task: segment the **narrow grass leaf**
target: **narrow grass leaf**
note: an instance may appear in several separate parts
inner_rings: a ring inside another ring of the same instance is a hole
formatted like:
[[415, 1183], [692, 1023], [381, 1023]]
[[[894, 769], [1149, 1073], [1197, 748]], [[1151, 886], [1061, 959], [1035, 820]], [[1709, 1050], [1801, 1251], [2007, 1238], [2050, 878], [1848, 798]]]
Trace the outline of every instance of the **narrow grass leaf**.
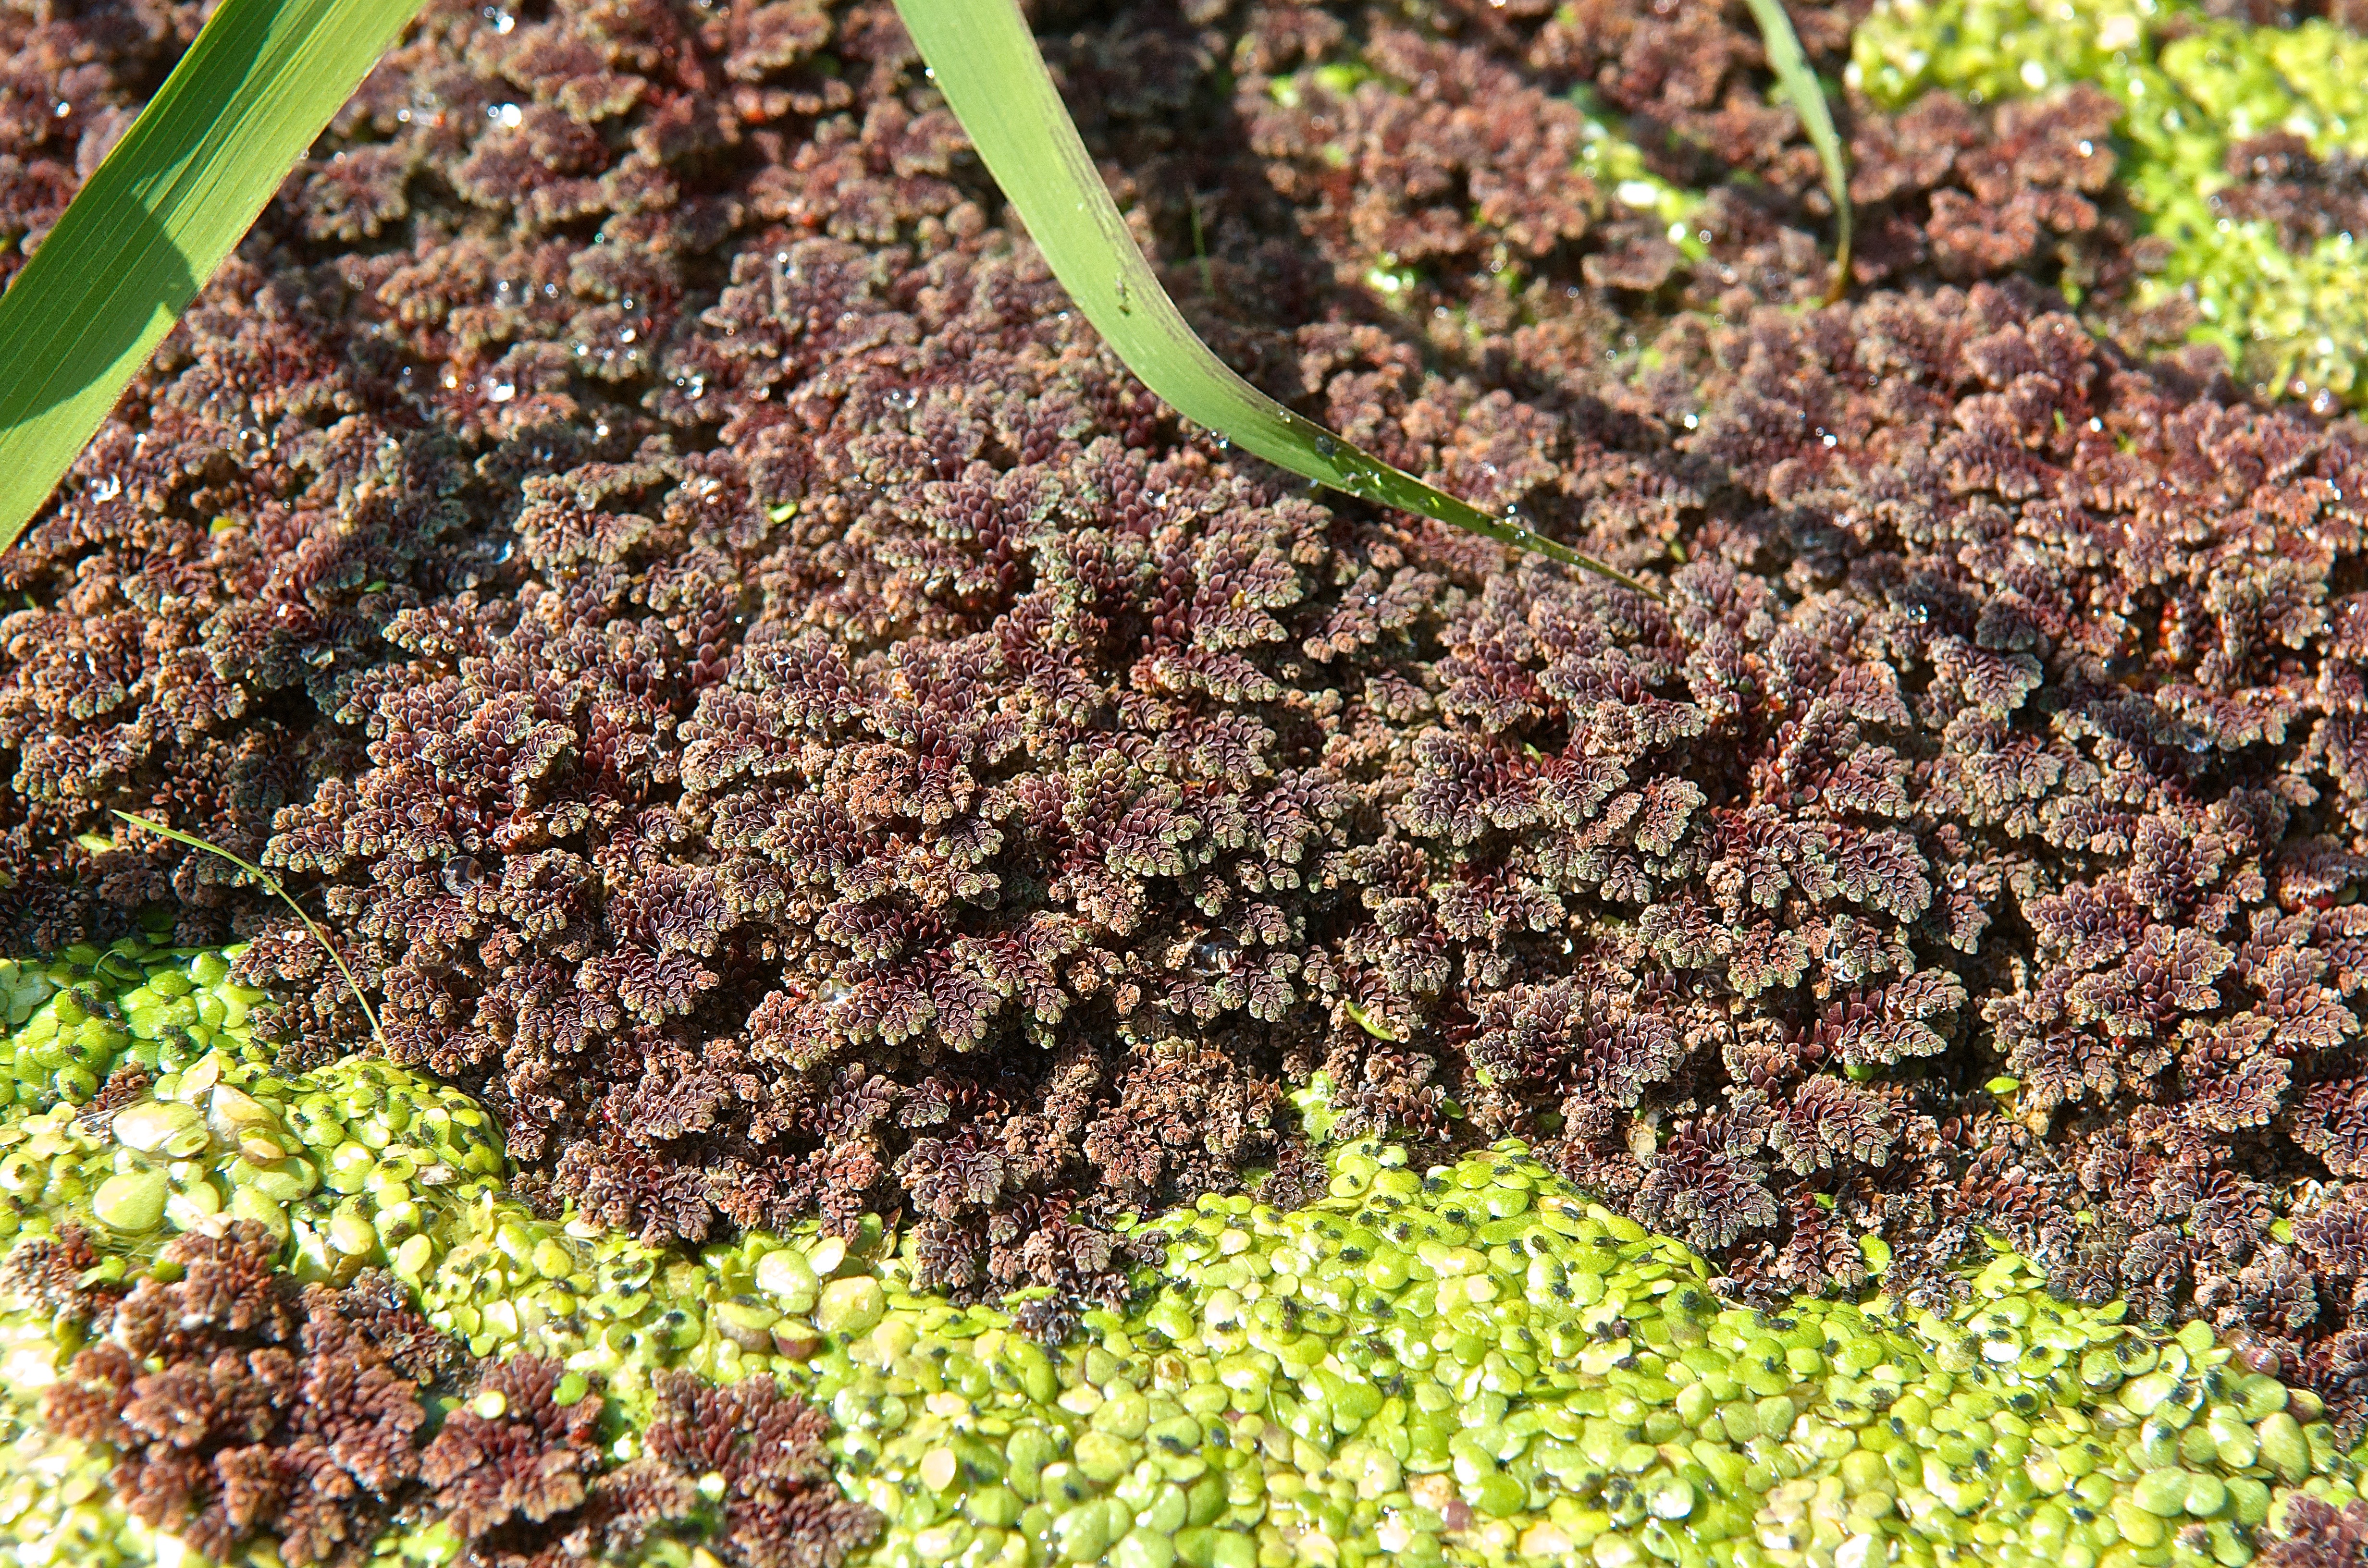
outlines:
[[0, 301], [0, 549], [15, 540], [168, 330], [417, 6], [418, 0], [224, 0], [134, 125], [103, 162]]
[[312, 918], [277, 880], [260, 867], [211, 842], [150, 819], [118, 810], [112, 813], [126, 823], [184, 846], [216, 856], [242, 870], [283, 903], [294, 913], [336, 967], [370, 1024], [373, 1036], [383, 1051], [387, 1044], [378, 1019], [342, 954], [324, 929]]
[[1837, 215], [1837, 266], [1827, 301], [1838, 301], [1847, 290], [1850, 260], [1853, 214], [1849, 193], [1849, 169], [1846, 153], [1833, 121], [1824, 89], [1811, 65], [1781, 0], [1747, 0], [1762, 36], [1766, 57], [1789, 104], [1800, 119], [1822, 162], [1826, 186]]
[[949, 104], [1065, 290], [1121, 360], [1148, 388], [1187, 417], [1252, 453], [1304, 478], [1548, 556], [1658, 598], [1651, 587], [1506, 517], [1486, 513], [1372, 456], [1259, 392], [1224, 365], [1187, 324], [1137, 246], [1065, 109], [1016, 0], [896, 0], [897, 8]]

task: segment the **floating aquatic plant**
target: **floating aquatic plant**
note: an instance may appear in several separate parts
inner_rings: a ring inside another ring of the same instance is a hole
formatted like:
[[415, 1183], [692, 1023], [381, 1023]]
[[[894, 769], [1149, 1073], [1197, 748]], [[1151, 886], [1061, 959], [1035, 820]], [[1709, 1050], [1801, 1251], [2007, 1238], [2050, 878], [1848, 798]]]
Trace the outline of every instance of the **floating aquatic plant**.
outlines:
[[[796, 1527], [825, 1555], [860, 1540], [863, 1519], [797, 1471], [751, 1471], [735, 1431], [824, 1444], [842, 1484], [886, 1525], [862, 1562], [886, 1568], [992, 1560], [1239, 1567], [1270, 1561], [1780, 1563], [1842, 1552], [1910, 1564], [1977, 1559], [2015, 1568], [2179, 1548], [2239, 1564], [2297, 1497], [2342, 1507], [2359, 1482], [2313, 1398], [2251, 1369], [2198, 1324], [2174, 1336], [2050, 1297], [2026, 1262], [2002, 1251], [1966, 1275], [1953, 1308], [1913, 1311], [1890, 1299], [1800, 1301], [1771, 1313], [1721, 1303], [1701, 1256], [1588, 1202], [1514, 1142], [1422, 1171], [1399, 1149], [1360, 1141], [1327, 1151], [1322, 1197], [1298, 1209], [1212, 1196], [1142, 1231], [1164, 1261], [1125, 1311], [1086, 1312], [1071, 1343], [1046, 1348], [1020, 1331], [1012, 1302], [963, 1306], [914, 1289], [911, 1250], [871, 1221], [848, 1237], [752, 1234], [681, 1256], [526, 1211], [477, 1161], [461, 1096], [373, 1061], [287, 1080], [242, 1061], [244, 1023], [166, 1025], [145, 996], [223, 994], [224, 959], [124, 947], [51, 965], [52, 993], [9, 1040], [21, 1058], [65, 997], [118, 1006], [163, 1076], [95, 1123], [74, 1108], [0, 1118], [10, 1288], [65, 1294], [0, 1318], [14, 1409], [47, 1384], [26, 1369], [56, 1363], [61, 1419], [144, 1453], [149, 1440], [100, 1393], [139, 1369], [46, 1338], [56, 1314], [129, 1312], [127, 1335], [185, 1295], [163, 1364], [216, 1342], [249, 1350], [301, 1334], [330, 1360], [381, 1362], [447, 1389], [434, 1329], [495, 1360], [438, 1437], [380, 1438], [379, 1485], [427, 1505], [381, 1550], [438, 1562], [530, 1506], [564, 1533], [591, 1497], [689, 1508], [680, 1540]], [[91, 1175], [168, 1156], [201, 1171], [258, 1157], [264, 1138], [320, 1166], [321, 1195], [241, 1215], [258, 1236], [292, 1221], [297, 1293], [176, 1207], [155, 1216], [94, 1195]], [[67, 1529], [100, 1562], [146, 1555], [146, 1538], [112, 1501], [43, 1490], [0, 1523], [0, 1541]], [[139, 1235], [184, 1230], [167, 1256], [205, 1280], [140, 1282]], [[17, 1429], [17, 1449], [61, 1477], [93, 1473], [80, 1449]], [[441, 1189], [419, 1161], [451, 1127], [465, 1181]], [[294, 1385], [270, 1397], [286, 1406], [265, 1456], [315, 1417]], [[391, 1254], [424, 1319], [360, 1274]], [[723, 1461], [722, 1506], [665, 1502]], [[825, 1422], [769, 1409], [776, 1383], [811, 1397]], [[395, 1187], [418, 1230], [384, 1228]], [[808, 1501], [776, 1517], [759, 1505], [787, 1489]], [[341, 1213], [377, 1213], [347, 1236]]]

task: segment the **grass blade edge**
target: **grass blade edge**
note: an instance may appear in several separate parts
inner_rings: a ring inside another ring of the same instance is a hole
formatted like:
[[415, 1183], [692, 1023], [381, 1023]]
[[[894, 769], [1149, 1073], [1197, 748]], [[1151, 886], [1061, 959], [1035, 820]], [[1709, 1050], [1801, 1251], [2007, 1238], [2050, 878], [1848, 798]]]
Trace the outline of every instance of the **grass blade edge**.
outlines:
[[1430, 486], [1279, 403], [1232, 370], [1193, 332], [1141, 253], [1075, 128], [1016, 0], [894, 0], [898, 10], [944, 97], [1060, 282], [1116, 354], [1151, 391], [1188, 418], [1279, 467], [1337, 490], [1396, 507], [1593, 573], [1658, 601], [1661, 593], [1634, 576]]
[[386, 1041], [377, 1016], [367, 1000], [351, 969], [326, 932], [268, 872], [258, 866], [210, 841], [137, 814], [116, 810], [111, 813], [128, 824], [188, 847], [214, 855], [235, 867], [258, 882], [294, 913], [338, 970], [365, 1017], [382, 1052], [386, 1050]]

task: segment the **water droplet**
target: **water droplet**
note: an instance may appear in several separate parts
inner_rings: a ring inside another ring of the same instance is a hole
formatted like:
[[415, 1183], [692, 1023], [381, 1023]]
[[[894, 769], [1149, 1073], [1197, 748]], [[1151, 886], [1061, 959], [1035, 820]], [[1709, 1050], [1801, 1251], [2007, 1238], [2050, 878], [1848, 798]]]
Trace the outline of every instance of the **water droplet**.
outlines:
[[1327, 460], [1333, 460], [1338, 450], [1338, 443], [1329, 434], [1319, 434], [1315, 437], [1314, 447], [1318, 456]]
[[461, 855], [448, 859], [443, 866], [442, 880], [448, 892], [458, 898], [483, 885], [484, 879], [482, 868], [472, 857]]

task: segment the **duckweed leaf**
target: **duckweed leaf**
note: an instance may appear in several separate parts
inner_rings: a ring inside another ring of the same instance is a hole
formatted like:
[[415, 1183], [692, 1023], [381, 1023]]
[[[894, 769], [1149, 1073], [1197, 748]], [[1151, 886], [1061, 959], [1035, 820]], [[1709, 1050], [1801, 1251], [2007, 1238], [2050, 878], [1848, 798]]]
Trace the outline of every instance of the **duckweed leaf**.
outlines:
[[1809, 62], [1781, 0], [1747, 0], [1761, 35], [1768, 62], [1787, 100], [1800, 119], [1822, 162], [1826, 186], [1837, 215], [1837, 267], [1827, 301], [1839, 300], [1847, 288], [1852, 239], [1852, 219], [1847, 155], [1834, 124], [1822, 85]]
[[254, 221], [280, 183], [416, 8], [417, 0], [224, 0], [154, 97], [97, 170], [0, 301], [0, 549], [14, 541], [173, 324]]
[[1661, 596], [1635, 579], [1503, 517], [1487, 514], [1398, 470], [1269, 398], [1226, 367], [1190, 327], [1135, 244], [1071, 120], [1015, 0], [897, 0], [897, 8], [953, 112], [1067, 292], [1123, 362], [1148, 388], [1192, 421], [1283, 469], [1342, 492], [1398, 507], [1598, 574], [1657, 599]]

